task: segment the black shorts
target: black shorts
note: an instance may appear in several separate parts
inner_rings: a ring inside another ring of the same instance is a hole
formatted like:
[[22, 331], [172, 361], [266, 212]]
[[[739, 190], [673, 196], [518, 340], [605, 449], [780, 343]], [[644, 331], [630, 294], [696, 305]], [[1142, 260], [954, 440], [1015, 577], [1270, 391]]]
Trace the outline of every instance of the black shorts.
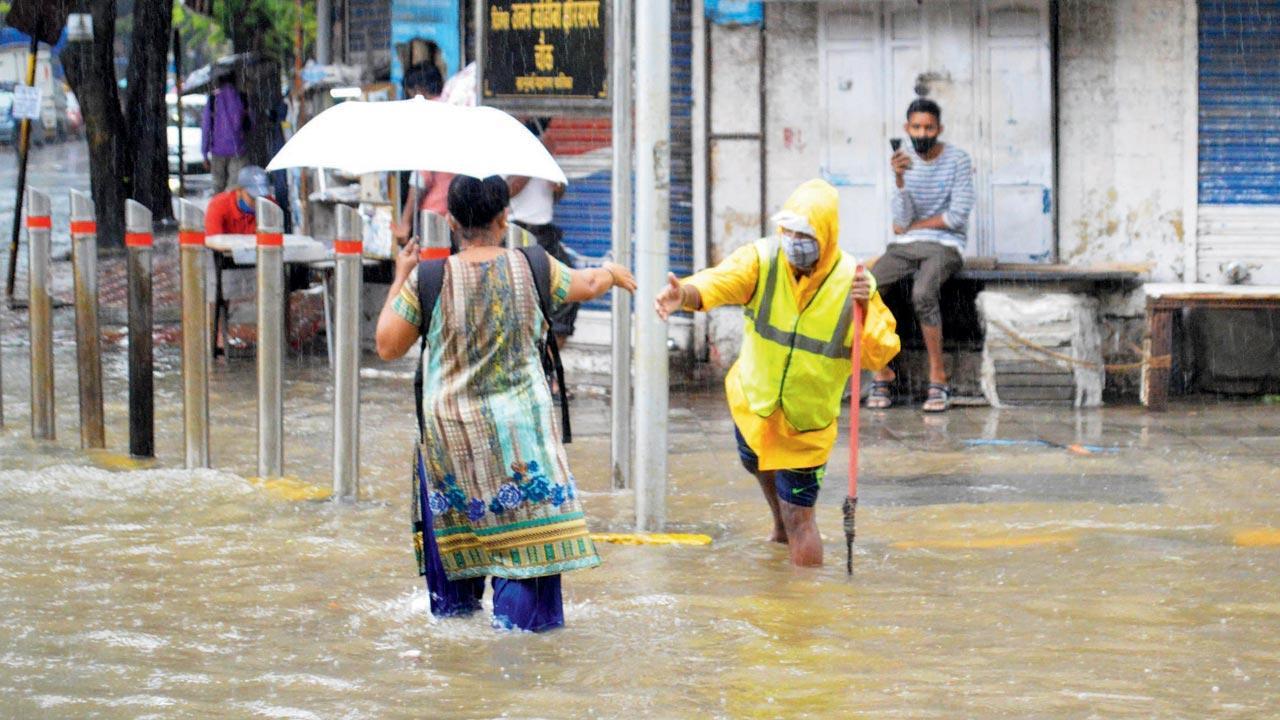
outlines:
[[[774, 481], [775, 491], [780, 499], [791, 504], [804, 507], [811, 507], [815, 505], [825, 472], [825, 465], [816, 467], [799, 469], [784, 469], [774, 471]], [[758, 456], [748, 445], [739, 429], [735, 425], [735, 435], [740, 459], [745, 469], [752, 474], [758, 474]]]

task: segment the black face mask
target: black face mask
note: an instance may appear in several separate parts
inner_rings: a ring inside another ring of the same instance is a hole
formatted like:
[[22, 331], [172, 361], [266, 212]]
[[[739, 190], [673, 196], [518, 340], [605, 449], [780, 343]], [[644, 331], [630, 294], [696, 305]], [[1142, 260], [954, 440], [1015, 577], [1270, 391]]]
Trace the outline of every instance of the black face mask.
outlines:
[[913, 148], [918, 155], [924, 155], [931, 151], [937, 143], [937, 136], [931, 136], [916, 137], [912, 136], [911, 140]]

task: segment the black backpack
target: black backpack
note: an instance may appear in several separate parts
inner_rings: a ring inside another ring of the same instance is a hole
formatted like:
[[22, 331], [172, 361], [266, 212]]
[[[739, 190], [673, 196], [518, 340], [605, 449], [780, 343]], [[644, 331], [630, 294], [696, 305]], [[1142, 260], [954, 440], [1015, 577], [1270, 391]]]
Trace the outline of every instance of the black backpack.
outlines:
[[[550, 286], [550, 257], [540, 245], [533, 245], [517, 248], [529, 264], [537, 291], [540, 309], [547, 326], [547, 334], [537, 345], [544, 372], [548, 378], [555, 378], [559, 388], [559, 400], [562, 424], [562, 442], [567, 444], [572, 441], [569, 408], [562, 361], [552, 332]], [[414, 379], [414, 393], [420, 439], [425, 438], [425, 417], [422, 394], [424, 380], [421, 353], [425, 353], [426, 338], [430, 325], [432, 313], [442, 289], [446, 259], [420, 261], [418, 268], [417, 294], [421, 310], [420, 339], [420, 357]]]

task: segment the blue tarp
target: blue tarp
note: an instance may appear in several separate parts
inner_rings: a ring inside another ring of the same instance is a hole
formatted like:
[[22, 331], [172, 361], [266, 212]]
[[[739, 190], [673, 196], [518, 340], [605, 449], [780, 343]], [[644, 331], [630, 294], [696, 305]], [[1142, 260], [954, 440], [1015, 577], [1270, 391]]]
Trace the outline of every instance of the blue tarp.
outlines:
[[[25, 48], [30, 45], [30, 36], [13, 28], [5, 26], [0, 28], [0, 50], [18, 46]], [[64, 74], [61, 63], [57, 61], [57, 57], [65, 47], [68, 39], [65, 28], [60, 36], [57, 44], [53, 46], [51, 54], [54, 59], [52, 66], [54, 77], [61, 80]]]

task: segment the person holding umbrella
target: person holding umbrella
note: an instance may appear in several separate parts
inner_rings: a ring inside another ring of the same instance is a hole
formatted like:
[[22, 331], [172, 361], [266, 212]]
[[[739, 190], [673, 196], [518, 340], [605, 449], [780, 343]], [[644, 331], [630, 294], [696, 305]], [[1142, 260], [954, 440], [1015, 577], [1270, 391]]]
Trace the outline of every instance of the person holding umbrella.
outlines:
[[547, 337], [549, 310], [598, 297], [614, 286], [632, 292], [636, 281], [627, 269], [612, 263], [593, 269], [571, 270], [536, 246], [516, 250], [504, 248], [508, 221], [509, 190], [503, 178], [458, 175], [449, 183], [448, 222], [460, 244], [461, 252], [445, 260], [419, 262], [416, 244], [411, 241], [397, 256], [395, 277], [376, 327], [378, 355], [387, 360], [402, 357], [421, 337], [425, 339], [423, 352], [422, 433], [414, 484], [415, 506], [421, 524], [420, 569], [426, 576], [434, 616], [468, 615], [479, 609], [485, 577], [492, 577], [494, 625], [538, 632], [563, 625], [560, 574], [599, 564], [555, 419], [551, 395], [538, 344]]
[[744, 306], [744, 333], [742, 351], [724, 379], [741, 462], [758, 480], [770, 508], [774, 527], [770, 540], [788, 545], [791, 562], [798, 566], [822, 565], [823, 549], [813, 512], [827, 461], [835, 443], [842, 396], [851, 374], [855, 300], [866, 309], [861, 344], [861, 366], [873, 370], [884, 367], [900, 350], [895, 319], [876, 293], [874, 278], [838, 246], [838, 191], [823, 180], [811, 180], [799, 186], [772, 220], [777, 234], [738, 249], [721, 263], [682, 281], [672, 275], [655, 300], [655, 310], [664, 320], [677, 311], [707, 311], [723, 305]]

